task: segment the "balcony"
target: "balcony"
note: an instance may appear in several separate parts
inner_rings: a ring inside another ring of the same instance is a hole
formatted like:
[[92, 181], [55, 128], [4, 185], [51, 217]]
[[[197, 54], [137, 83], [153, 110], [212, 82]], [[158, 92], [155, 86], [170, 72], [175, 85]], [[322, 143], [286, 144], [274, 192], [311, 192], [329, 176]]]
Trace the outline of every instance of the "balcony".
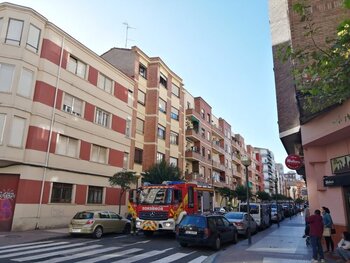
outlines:
[[192, 128], [186, 128], [186, 137], [192, 140], [193, 141], [199, 141], [203, 140], [201, 134], [200, 135], [199, 130]]
[[194, 148], [187, 150], [186, 150], [185, 154], [185, 158], [193, 161], [202, 161], [203, 159], [203, 158], [199, 150], [197, 150], [194, 146]]
[[222, 127], [218, 127], [215, 125], [210, 126], [212, 127], [212, 133], [216, 135], [217, 135], [223, 139], [225, 138], [224, 133], [221, 128]]
[[192, 181], [205, 183], [205, 180], [204, 175], [203, 175], [198, 172], [194, 172], [190, 173], [185, 173], [185, 179], [189, 181]]
[[225, 171], [226, 167], [225, 169], [225, 165], [220, 163], [221, 162], [212, 161], [212, 164], [213, 168], [214, 168], [221, 171]]
[[226, 154], [225, 153], [224, 149], [222, 149], [224, 148], [220, 146], [220, 142], [216, 141], [212, 141], [212, 149], [216, 152], [222, 155]]
[[241, 163], [240, 158], [240, 156], [236, 153], [232, 153], [231, 158], [233, 159], [231, 160], [238, 164], [240, 164]]

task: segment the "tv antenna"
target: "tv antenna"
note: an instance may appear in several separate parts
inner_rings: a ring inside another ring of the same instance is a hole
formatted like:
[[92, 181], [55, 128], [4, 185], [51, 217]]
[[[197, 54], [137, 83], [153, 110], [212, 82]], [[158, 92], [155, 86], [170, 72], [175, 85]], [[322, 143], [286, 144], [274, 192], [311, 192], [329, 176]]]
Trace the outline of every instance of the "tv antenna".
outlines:
[[127, 22], [125, 22], [122, 24], [126, 26], [126, 31], [125, 44], [125, 48], [127, 48], [127, 44], [128, 40], [131, 40], [129, 39], [128, 38], [128, 33], [129, 29], [137, 29], [130, 26], [129, 25]]

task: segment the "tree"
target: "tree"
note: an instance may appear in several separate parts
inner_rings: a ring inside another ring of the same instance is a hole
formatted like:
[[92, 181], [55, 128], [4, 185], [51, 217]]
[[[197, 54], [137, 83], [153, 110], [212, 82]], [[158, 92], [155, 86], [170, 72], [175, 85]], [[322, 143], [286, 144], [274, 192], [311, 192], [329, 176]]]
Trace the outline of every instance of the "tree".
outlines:
[[264, 191], [260, 191], [256, 192], [256, 195], [259, 199], [263, 201], [267, 201], [271, 200], [271, 198], [270, 194]]
[[163, 160], [159, 163], [157, 163], [150, 167], [143, 175], [143, 180], [144, 182], [148, 182], [154, 184], [160, 184], [164, 181], [177, 181], [181, 180], [181, 170], [177, 167], [173, 165], [168, 163], [164, 160]]
[[135, 172], [128, 171], [124, 171], [124, 170], [114, 174], [113, 176], [109, 178], [109, 181], [110, 185], [114, 186], [116, 185], [120, 186], [121, 189], [119, 199], [119, 215], [121, 212], [121, 200], [123, 195], [127, 190], [131, 189], [131, 184], [136, 182]]
[[221, 200], [220, 205], [221, 207], [222, 202], [224, 199], [225, 197], [226, 201], [228, 198], [228, 200], [232, 200], [233, 198], [237, 196], [237, 195], [236, 191], [232, 190], [227, 187], [222, 187], [224, 188], [220, 188], [219, 187], [218, 192], [221, 196]]
[[[238, 187], [237, 185], [236, 192], [238, 199], [242, 201], [246, 201], [247, 199], [246, 189], [248, 189], [245, 186], [241, 185], [239, 185]], [[250, 198], [252, 196], [251, 191], [250, 187], [249, 189], [248, 187], [249, 194]]]
[[[286, 60], [292, 59], [295, 66], [293, 71], [293, 75], [297, 86], [297, 95], [301, 109], [301, 120], [307, 121], [318, 113], [341, 103], [350, 98], [350, 20], [346, 20], [339, 24], [335, 39], [325, 39], [322, 43], [315, 41], [319, 33], [319, 29], [313, 21], [309, 6], [306, 1], [301, 1], [293, 5], [293, 10], [299, 14], [301, 20], [304, 24], [305, 34], [306, 40], [309, 40], [311, 44], [300, 47], [296, 47], [286, 46], [282, 48], [282, 57]], [[344, 0], [344, 6], [350, 9], [350, 0]]]
[[305, 203], [305, 199], [304, 201], [303, 199], [299, 197], [300, 198], [295, 199], [294, 203], [295, 202], [297, 204], [301, 204]]

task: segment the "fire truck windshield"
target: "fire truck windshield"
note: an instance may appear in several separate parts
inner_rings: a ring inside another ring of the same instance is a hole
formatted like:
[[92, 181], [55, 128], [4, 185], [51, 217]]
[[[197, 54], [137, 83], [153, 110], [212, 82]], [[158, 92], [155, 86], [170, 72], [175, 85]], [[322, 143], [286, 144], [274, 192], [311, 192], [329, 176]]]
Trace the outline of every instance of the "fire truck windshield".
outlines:
[[142, 204], [171, 204], [172, 200], [172, 189], [166, 188], [143, 188], [141, 191], [139, 196], [141, 205]]

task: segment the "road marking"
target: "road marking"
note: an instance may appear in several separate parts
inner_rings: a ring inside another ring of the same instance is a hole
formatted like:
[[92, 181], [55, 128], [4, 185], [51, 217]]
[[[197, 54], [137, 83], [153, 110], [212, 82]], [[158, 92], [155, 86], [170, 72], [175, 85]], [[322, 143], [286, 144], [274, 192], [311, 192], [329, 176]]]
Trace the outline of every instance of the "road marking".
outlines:
[[187, 263], [201, 263], [208, 257], [206, 256], [199, 256], [201, 257], [197, 257], [197, 258], [190, 261]]
[[53, 243], [55, 241], [43, 241], [41, 242], [37, 242], [27, 243], [12, 245], [4, 246], [0, 246], [0, 249], [4, 249], [11, 248], [20, 247], [32, 245], [41, 244], [49, 243]]
[[172, 255], [165, 257], [155, 261], [152, 262], [154, 263], [163, 263], [172, 262], [179, 259], [189, 255], [195, 252], [194, 250], [193, 252], [189, 253], [176, 253]]
[[76, 243], [78, 244], [73, 244], [58, 246], [56, 246], [48, 248], [32, 250], [28, 251], [24, 251], [20, 252], [7, 254], [1, 255], [0, 254], [0, 258], [4, 258], [20, 256], [28, 254], [37, 253], [39, 253], [47, 251], [61, 249], [61, 248], [74, 247], [83, 245], [85, 243]]
[[49, 253], [47, 253], [31, 256], [19, 258], [12, 259], [12, 260], [21, 262], [26, 261], [31, 261], [48, 257], [59, 255], [63, 253], [72, 253], [81, 251], [86, 250], [88, 250], [96, 248], [101, 247], [101, 245], [91, 245], [93, 246], [88, 246], [77, 248], [65, 250], [57, 251]]
[[128, 258], [123, 259], [121, 260], [115, 261], [112, 263], [130, 263], [144, 259], [150, 257], [164, 253], [169, 250], [173, 249], [174, 248], [171, 248], [160, 251], [158, 250], [154, 250], [144, 253]]
[[123, 245], [123, 247], [130, 246], [134, 246], [136, 244], [144, 244], [149, 242], [152, 240], [144, 240], [146, 241], [141, 241], [130, 244]]
[[106, 252], [117, 249], [119, 247], [107, 247], [109, 248], [105, 248], [93, 250], [89, 250], [89, 251], [76, 254], [58, 258], [52, 258], [45, 261], [40, 261], [40, 263], [53, 263], [65, 261], [79, 258], [89, 256], [96, 254], [100, 254], [101, 253]]
[[36, 248], [39, 248], [50, 247], [58, 245], [68, 244], [68, 242], [61, 242], [57, 243], [53, 243], [37, 245], [22, 247], [18, 247], [10, 249], [0, 251], [0, 254], [11, 252], [17, 252], [23, 250], [28, 250]]
[[113, 238], [116, 239], [127, 237], [127, 235], [124, 235], [115, 237]]
[[134, 249], [130, 249], [119, 252], [114, 252], [116, 253], [109, 254], [94, 258], [82, 260], [83, 261], [75, 262], [78, 263], [92, 263], [104, 260], [107, 260], [112, 258], [125, 256], [125, 255], [141, 251], [143, 249], [137, 248], [132, 248]]

